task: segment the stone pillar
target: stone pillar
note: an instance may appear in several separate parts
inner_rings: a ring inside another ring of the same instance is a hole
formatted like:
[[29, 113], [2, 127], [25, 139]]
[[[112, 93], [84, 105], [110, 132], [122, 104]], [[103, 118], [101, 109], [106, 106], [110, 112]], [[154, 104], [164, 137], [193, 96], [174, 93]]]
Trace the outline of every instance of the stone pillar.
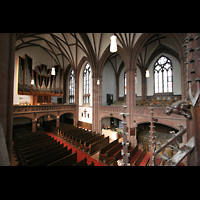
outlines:
[[[129, 136], [130, 138], [130, 128], [134, 128], [133, 115], [134, 110], [134, 106], [136, 106], [136, 102], [135, 87], [135, 69], [129, 69], [126, 71], [127, 75], [127, 90], [126, 101], [127, 109], [127, 113], [130, 113], [130, 115], [127, 119], [128, 124], [127, 127], [128, 125]], [[132, 137], [132, 141], [134, 145], [135, 144], [137, 143], [136, 138], [137, 137]]]
[[37, 128], [36, 126], [37, 124], [37, 119], [33, 119], [32, 122], [32, 131], [33, 133], [36, 132]]
[[0, 70], [1, 68], [0, 77], [0, 83], [1, 81], [0, 88], [0, 111], [1, 109], [0, 121], [2, 122], [3, 130], [5, 135], [6, 143], [10, 160], [11, 160], [12, 150], [12, 142], [13, 120], [13, 88], [14, 70], [15, 48], [16, 38], [16, 34], [14, 33], [0, 33]]
[[[98, 115], [100, 107], [101, 101], [101, 92], [102, 82], [102, 78], [96, 77], [98, 76], [94, 77], [93, 75], [93, 101], [92, 114], [93, 112], [92, 117], [92, 131], [97, 133], [101, 133], [101, 126], [99, 122], [100, 118], [99, 120], [99, 115]], [[99, 83], [97, 86], [97, 82], [99, 79]]]
[[56, 127], [59, 127], [60, 125], [60, 116], [57, 116], [56, 121]]

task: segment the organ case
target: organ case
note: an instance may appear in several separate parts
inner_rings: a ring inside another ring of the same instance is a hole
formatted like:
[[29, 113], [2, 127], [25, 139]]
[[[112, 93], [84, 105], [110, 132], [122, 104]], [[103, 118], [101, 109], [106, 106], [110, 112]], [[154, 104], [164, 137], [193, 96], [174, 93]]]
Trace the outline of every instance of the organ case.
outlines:
[[[33, 99], [38, 99], [38, 95], [40, 96], [42, 95], [46, 97], [42, 99], [48, 100], [47, 104], [51, 98], [47, 98], [46, 96], [63, 96], [63, 83], [64, 75], [63, 70], [60, 65], [54, 65], [56, 73], [55, 76], [51, 75], [51, 69], [47, 69], [47, 65], [43, 64], [36, 66], [35, 69], [32, 69], [32, 58], [25, 54], [22, 59], [19, 55], [18, 62], [18, 94], [23, 95], [32, 95], [37, 96]], [[34, 83], [35, 84], [31, 85], [31, 81], [32, 77], [34, 79]], [[33, 103], [36, 104], [37, 102]]]

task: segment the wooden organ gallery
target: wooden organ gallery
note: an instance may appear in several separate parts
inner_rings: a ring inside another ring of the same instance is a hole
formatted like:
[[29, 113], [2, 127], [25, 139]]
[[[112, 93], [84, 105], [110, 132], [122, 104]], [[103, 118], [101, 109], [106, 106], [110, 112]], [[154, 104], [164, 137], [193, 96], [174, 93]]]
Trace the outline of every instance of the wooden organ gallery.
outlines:
[[[60, 65], [54, 65], [55, 71], [55, 75], [51, 75], [51, 73], [52, 69], [48, 69], [46, 64], [42, 64], [40, 65], [35, 67], [35, 69], [32, 68], [33, 59], [27, 55], [25, 54], [22, 59], [19, 55], [18, 60], [18, 94], [25, 95], [33, 95], [33, 105], [37, 105], [38, 104], [43, 103], [47, 104], [51, 102], [51, 96], [57, 96], [62, 97], [63, 95], [63, 79], [64, 77], [63, 70]], [[31, 84], [32, 79], [33, 80], [33, 84]]]
[[[199, 122], [200, 116], [200, 73], [199, 69], [200, 49], [200, 33], [194, 33], [0, 33], [0, 66], [5, 69], [0, 74], [1, 83], [0, 88], [1, 101], [0, 106], [1, 113], [0, 118], [0, 165], [45, 166], [158, 166], [200, 166], [200, 126]], [[16, 164], [14, 155], [19, 158]]]

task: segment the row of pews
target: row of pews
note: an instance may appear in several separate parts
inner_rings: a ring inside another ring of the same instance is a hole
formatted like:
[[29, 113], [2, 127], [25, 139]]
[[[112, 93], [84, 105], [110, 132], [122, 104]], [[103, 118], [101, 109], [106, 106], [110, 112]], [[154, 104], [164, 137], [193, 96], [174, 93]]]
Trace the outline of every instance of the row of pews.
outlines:
[[[149, 164], [150, 159], [150, 155], [148, 151], [147, 153], [147, 149], [144, 149], [143, 151], [138, 148], [138, 144], [135, 148], [131, 148], [129, 151], [130, 155], [129, 162], [130, 160], [130, 166], [148, 166]], [[117, 161], [114, 161], [116, 162], [112, 165], [117, 166]], [[121, 158], [119, 159], [122, 159], [122, 155]]]
[[[99, 161], [100, 161], [108, 165], [112, 164], [113, 162], [113, 166], [117, 166], [117, 161], [123, 158], [121, 154], [121, 152], [123, 148], [122, 143], [119, 143], [118, 139], [114, 140], [113, 142], [109, 143], [109, 137], [104, 138], [104, 135], [98, 134], [95, 133], [72, 125], [66, 125], [65, 123], [65, 125], [58, 128], [53, 127], [53, 132], [64, 139], [68, 142], [73, 144], [75, 146], [91, 155], [95, 153], [100, 150], [99, 155]], [[131, 166], [148, 166], [150, 157], [150, 155], [145, 148], [142, 152], [137, 146], [134, 148], [131, 147], [131, 142], [128, 148], [130, 154], [130, 158], [129, 158]]]
[[94, 166], [94, 165], [93, 161], [90, 165], [87, 165], [87, 159], [86, 157], [82, 160], [79, 162], [77, 162], [77, 152], [73, 153], [72, 154], [72, 149], [68, 149], [68, 147], [63, 147], [63, 144], [61, 144], [55, 140], [50, 136], [49, 136], [43, 131], [38, 131], [35, 133], [17, 134], [14, 138], [14, 144], [16, 153], [19, 161], [19, 165], [24, 166]]
[[[100, 151], [99, 156], [99, 160], [109, 165], [113, 162], [113, 166], [118, 166], [117, 161], [123, 159], [123, 157], [121, 154], [121, 152], [123, 148], [122, 144], [118, 142], [118, 139], [117, 139], [103, 147]], [[131, 143], [128, 148], [130, 154], [130, 158], [129, 158], [131, 167], [132, 166], [148, 166], [149, 164], [150, 155], [145, 148], [142, 152], [138, 147], [138, 145], [134, 148], [131, 147]]]
[[89, 131], [89, 130], [76, 127], [72, 125], [69, 125], [65, 124], [67, 125], [57, 128], [53, 128], [53, 132], [60, 137], [61, 137], [68, 142], [72, 144], [78, 148], [84, 151], [90, 155], [92, 155], [101, 149], [101, 148], [109, 143], [109, 137], [104, 137], [104, 135], [99, 134], [101, 133], [96, 134], [96, 132]]

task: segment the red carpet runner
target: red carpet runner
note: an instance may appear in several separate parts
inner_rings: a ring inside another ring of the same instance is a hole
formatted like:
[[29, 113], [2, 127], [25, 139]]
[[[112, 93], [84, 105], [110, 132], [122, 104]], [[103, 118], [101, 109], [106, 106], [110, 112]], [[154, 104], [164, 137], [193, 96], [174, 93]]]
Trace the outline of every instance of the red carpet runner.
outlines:
[[60, 144], [63, 144], [64, 148], [66, 146], [68, 146], [68, 149], [72, 149], [72, 153], [76, 152], [77, 150], [77, 162], [81, 161], [82, 160], [86, 157], [87, 159], [87, 164], [91, 164], [93, 160], [94, 164], [94, 166], [105, 166], [105, 165], [94, 159], [92, 157], [81, 151], [76, 148], [68, 143], [64, 140], [58, 137], [51, 133], [47, 132], [47, 134], [55, 139], [55, 140], [60, 141]]

